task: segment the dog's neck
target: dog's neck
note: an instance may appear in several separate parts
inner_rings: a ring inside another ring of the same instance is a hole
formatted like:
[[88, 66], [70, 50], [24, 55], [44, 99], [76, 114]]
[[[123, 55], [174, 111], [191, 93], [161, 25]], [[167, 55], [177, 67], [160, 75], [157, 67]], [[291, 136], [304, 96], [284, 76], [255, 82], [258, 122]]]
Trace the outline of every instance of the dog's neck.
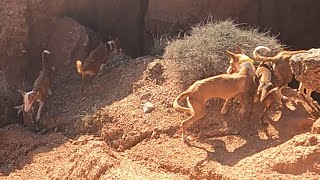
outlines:
[[239, 64], [241, 64], [245, 62], [249, 62], [253, 64], [254, 62], [254, 60], [250, 59], [252, 58], [246, 57], [244, 58], [239, 60]]
[[[38, 95], [38, 91], [37, 91], [31, 90], [33, 91], [27, 92], [23, 95], [23, 102], [24, 102], [23, 104], [24, 112], [29, 112], [34, 101], [35, 101], [39, 98], [37, 97]], [[34, 97], [30, 102], [29, 96], [31, 95], [35, 96]]]
[[251, 62], [249, 61], [245, 62], [244, 62], [240, 64], [240, 67], [239, 74], [248, 75], [254, 77], [255, 75], [255, 68]]

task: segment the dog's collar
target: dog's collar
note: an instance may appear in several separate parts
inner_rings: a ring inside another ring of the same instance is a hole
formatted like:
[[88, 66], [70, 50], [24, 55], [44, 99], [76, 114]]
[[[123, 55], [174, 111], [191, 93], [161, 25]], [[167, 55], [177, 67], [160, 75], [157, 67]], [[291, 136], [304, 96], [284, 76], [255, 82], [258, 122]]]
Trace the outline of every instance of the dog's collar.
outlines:
[[249, 58], [245, 58], [247, 59], [243, 59], [239, 60], [239, 64], [241, 64], [245, 62], [251, 62], [253, 65], [254, 62], [255, 61]]

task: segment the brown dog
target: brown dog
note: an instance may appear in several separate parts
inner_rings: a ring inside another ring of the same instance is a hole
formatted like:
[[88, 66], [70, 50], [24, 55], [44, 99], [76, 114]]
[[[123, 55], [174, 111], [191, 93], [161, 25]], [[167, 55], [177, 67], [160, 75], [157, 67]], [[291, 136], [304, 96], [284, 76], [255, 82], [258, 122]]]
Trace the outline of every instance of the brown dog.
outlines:
[[276, 91], [278, 95], [281, 99], [288, 99], [287, 97], [282, 94], [282, 88], [292, 81], [293, 75], [290, 64], [289, 65], [289, 60], [293, 55], [306, 52], [306, 50], [290, 51], [282, 51], [280, 52], [276, 55], [272, 57], [266, 57], [262, 56], [257, 53], [258, 50], [263, 49], [269, 51], [271, 51], [271, 49], [265, 46], [257, 46], [253, 52], [253, 56], [256, 61], [262, 61], [267, 63], [271, 63], [268, 65], [273, 69], [276, 79], [273, 83], [275, 87], [278, 87], [278, 90]]
[[23, 97], [23, 104], [19, 106], [14, 107], [17, 109], [19, 114], [22, 110], [25, 112], [29, 112], [31, 109], [32, 105], [35, 101], [39, 101], [39, 106], [37, 114], [35, 120], [39, 121], [44, 104], [47, 97], [47, 96], [52, 94], [51, 89], [51, 70], [45, 67], [45, 55], [51, 53], [47, 50], [44, 50], [42, 54], [42, 63], [43, 67], [34, 83], [32, 91], [28, 92], [26, 92], [20, 89], [19, 91]]
[[[255, 69], [251, 62], [245, 62], [241, 64], [239, 73], [229, 74], [223, 74], [197, 81], [175, 99], [173, 103], [173, 108], [177, 110], [182, 112], [186, 112], [192, 116], [181, 123], [182, 131], [182, 139], [185, 143], [188, 141], [186, 137], [186, 131], [187, 127], [195, 121], [205, 116], [205, 105], [208, 100], [212, 98], [216, 98], [229, 99], [235, 97], [239, 100], [242, 105], [240, 112], [241, 116], [249, 109], [247, 104], [245, 100], [245, 95], [252, 91], [252, 87], [254, 83], [253, 80]], [[178, 102], [187, 97], [188, 107], [183, 107], [178, 104]], [[235, 54], [228, 51], [226, 52], [234, 59], [239, 57]]]
[[81, 90], [83, 91], [85, 83], [87, 76], [89, 76], [93, 77], [101, 74], [101, 71], [106, 64], [110, 57], [110, 55], [113, 51], [116, 55], [117, 54], [123, 50], [120, 47], [120, 43], [118, 39], [113, 40], [106, 42], [108, 43], [103, 43], [101, 44], [89, 54], [89, 57], [85, 60], [84, 64], [79, 60], [76, 61], [76, 66], [77, 70], [82, 76], [82, 81]]

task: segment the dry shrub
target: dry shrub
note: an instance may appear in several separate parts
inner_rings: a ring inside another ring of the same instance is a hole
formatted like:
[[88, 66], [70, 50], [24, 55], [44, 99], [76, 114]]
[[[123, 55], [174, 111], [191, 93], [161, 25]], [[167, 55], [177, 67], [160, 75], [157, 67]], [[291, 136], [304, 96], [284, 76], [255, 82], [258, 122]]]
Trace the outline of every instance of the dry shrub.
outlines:
[[257, 29], [241, 27], [230, 20], [224, 21], [207, 21], [196, 26], [191, 29], [190, 36], [186, 36], [181, 39], [176, 39], [170, 42], [165, 49], [164, 57], [168, 60], [173, 67], [172, 71], [176, 71], [178, 73], [181, 80], [184, 84], [189, 84], [198, 79], [200, 79], [225, 72], [228, 66], [228, 58], [225, 52], [227, 50], [235, 51], [235, 47], [238, 43], [248, 56], [252, 57], [252, 53], [255, 47], [259, 45], [263, 45], [269, 47], [275, 52], [280, 51], [283, 47], [275, 37], [268, 32], [261, 33]]

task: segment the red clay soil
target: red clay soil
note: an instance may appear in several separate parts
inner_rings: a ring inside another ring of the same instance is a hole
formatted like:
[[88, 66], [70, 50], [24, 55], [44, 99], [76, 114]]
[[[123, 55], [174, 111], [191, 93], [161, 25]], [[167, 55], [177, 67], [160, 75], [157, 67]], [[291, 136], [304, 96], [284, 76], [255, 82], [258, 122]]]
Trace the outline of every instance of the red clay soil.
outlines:
[[[95, 80], [93, 87], [88, 86], [85, 93], [80, 93], [80, 86], [81, 78], [72, 67], [68, 75], [62, 75], [56, 79], [54, 92], [45, 106], [40, 125], [48, 130], [36, 133], [20, 125], [11, 125], [0, 129], [0, 167], [1, 179], [153, 179], [320, 179], [320, 134], [315, 129], [311, 134], [311, 128], [317, 116], [312, 110], [295, 91], [289, 88], [285, 89], [285, 95], [291, 97], [289, 101], [283, 103], [283, 108], [278, 104], [274, 104], [267, 116], [268, 124], [264, 125], [260, 124], [259, 119], [263, 107], [258, 104], [254, 107], [252, 117], [248, 119], [238, 119], [239, 104], [235, 101], [231, 104], [228, 114], [222, 117], [219, 112], [222, 106], [222, 100], [213, 100], [208, 102], [206, 117], [193, 124], [189, 129], [191, 145], [189, 146], [181, 141], [180, 123], [188, 116], [175, 111], [172, 107], [172, 101], [182, 90], [175, 69], [168, 60], [162, 60], [151, 57], [144, 57], [128, 61], [124, 61], [117, 66], [105, 69], [102, 76]], [[143, 113], [143, 106], [147, 101], [154, 104], [154, 110], [149, 113]]]

